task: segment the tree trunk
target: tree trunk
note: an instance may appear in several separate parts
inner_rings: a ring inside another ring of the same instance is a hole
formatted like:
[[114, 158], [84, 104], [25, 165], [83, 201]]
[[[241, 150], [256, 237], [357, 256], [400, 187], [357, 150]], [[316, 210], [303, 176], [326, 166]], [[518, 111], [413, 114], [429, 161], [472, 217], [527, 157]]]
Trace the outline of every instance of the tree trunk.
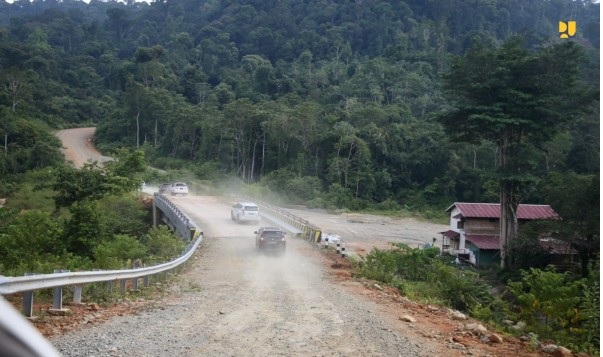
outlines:
[[158, 121], [159, 120], [155, 119], [154, 134], [154, 143], [153, 147], [156, 148], [157, 148], [158, 132]]
[[140, 111], [138, 111], [136, 117], [136, 148], [140, 148], [139, 147], [140, 126], [139, 121]]
[[260, 176], [261, 178], [264, 172], [265, 161], [266, 149], [266, 136], [264, 132], [262, 135], [262, 154], [261, 159], [262, 161], [260, 169]]
[[252, 153], [251, 164], [249, 175], [249, 182], [253, 182], [253, 177], [254, 175], [256, 154], [257, 138], [254, 142], [252, 149]]
[[511, 162], [511, 147], [510, 134], [504, 135], [500, 148], [500, 171], [502, 175], [500, 185], [500, 244], [501, 268], [512, 268], [513, 263], [512, 251], [509, 249], [517, 236], [518, 231], [517, 227], [518, 225], [516, 211], [518, 205], [515, 201], [513, 193], [514, 189], [514, 183], [505, 176], [509, 173]]

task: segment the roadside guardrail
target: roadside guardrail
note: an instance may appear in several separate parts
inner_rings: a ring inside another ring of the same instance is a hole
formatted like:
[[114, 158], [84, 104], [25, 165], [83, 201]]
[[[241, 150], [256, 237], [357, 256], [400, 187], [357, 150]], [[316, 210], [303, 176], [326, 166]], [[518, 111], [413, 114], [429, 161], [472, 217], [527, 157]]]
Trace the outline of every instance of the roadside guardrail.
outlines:
[[299, 236], [314, 243], [320, 243], [321, 239], [321, 229], [313, 225], [309, 221], [296, 216], [281, 208], [270, 204], [250, 197], [244, 197], [244, 198], [255, 202], [261, 208], [260, 213], [262, 216], [280, 226], [294, 236]]
[[[193, 254], [203, 239], [202, 231], [170, 201], [171, 205], [166, 205], [175, 212], [180, 221], [177, 225], [181, 224], [189, 229], [187, 235], [193, 228], [191, 239], [187, 247], [181, 256], [171, 261], [153, 266], [119, 270], [106, 270], [74, 272], [64, 271], [57, 271], [51, 274], [28, 274], [22, 277], [10, 277], [0, 276], [0, 295], [23, 293], [23, 314], [27, 317], [33, 317], [33, 297], [34, 291], [44, 289], [53, 288], [53, 311], [63, 311], [62, 305], [63, 287], [73, 286], [73, 303], [81, 303], [82, 285], [101, 282], [109, 282], [111, 287], [114, 281], [120, 282], [121, 290], [125, 291], [129, 279], [133, 289], [138, 289], [139, 278], [144, 278], [143, 285], [148, 286], [150, 276], [169, 271], [184, 264]], [[169, 201], [166, 197], [162, 197], [162, 202]]]

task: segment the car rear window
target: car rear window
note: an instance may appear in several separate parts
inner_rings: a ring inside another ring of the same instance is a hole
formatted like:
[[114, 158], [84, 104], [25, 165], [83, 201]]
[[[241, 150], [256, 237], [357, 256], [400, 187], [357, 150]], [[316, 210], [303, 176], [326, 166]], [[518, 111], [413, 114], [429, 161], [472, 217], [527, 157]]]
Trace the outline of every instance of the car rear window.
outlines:
[[259, 208], [256, 206], [245, 206], [244, 209], [246, 211], [255, 211], [255, 212], [259, 211]]
[[266, 231], [262, 233], [262, 236], [268, 238], [279, 238], [283, 236], [283, 233], [279, 231]]
[[184, 183], [176, 183], [175, 186], [180, 186], [184, 187], [187, 185]]

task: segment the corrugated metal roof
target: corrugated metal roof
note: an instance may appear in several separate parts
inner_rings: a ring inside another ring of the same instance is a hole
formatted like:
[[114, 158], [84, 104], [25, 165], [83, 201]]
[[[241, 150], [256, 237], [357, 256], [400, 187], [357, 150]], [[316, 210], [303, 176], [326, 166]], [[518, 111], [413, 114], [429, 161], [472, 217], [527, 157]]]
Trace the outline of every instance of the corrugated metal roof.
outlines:
[[[457, 207], [461, 213], [460, 214], [466, 218], [500, 218], [500, 204], [494, 203], [472, 203], [456, 202], [445, 211], [450, 211], [453, 207]], [[544, 220], [548, 219], [557, 220], [562, 218], [548, 205], [519, 204], [517, 211], [517, 218], [521, 220]]]
[[438, 232], [448, 238], [455, 238], [455, 237], [460, 235], [461, 234], [457, 232], [452, 230], [448, 230], [443, 232]]
[[488, 250], [500, 250], [500, 241], [499, 236], [493, 235], [466, 235], [466, 240], [470, 242], [474, 245], [479, 249]]

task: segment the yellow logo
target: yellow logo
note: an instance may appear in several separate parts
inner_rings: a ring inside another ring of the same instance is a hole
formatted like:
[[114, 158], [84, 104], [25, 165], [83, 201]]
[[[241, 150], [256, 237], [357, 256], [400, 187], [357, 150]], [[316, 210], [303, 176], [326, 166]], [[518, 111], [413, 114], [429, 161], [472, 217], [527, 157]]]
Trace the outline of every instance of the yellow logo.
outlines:
[[560, 38], [566, 39], [575, 35], [576, 31], [576, 21], [571, 21], [565, 22], [559, 21], [559, 28]]

